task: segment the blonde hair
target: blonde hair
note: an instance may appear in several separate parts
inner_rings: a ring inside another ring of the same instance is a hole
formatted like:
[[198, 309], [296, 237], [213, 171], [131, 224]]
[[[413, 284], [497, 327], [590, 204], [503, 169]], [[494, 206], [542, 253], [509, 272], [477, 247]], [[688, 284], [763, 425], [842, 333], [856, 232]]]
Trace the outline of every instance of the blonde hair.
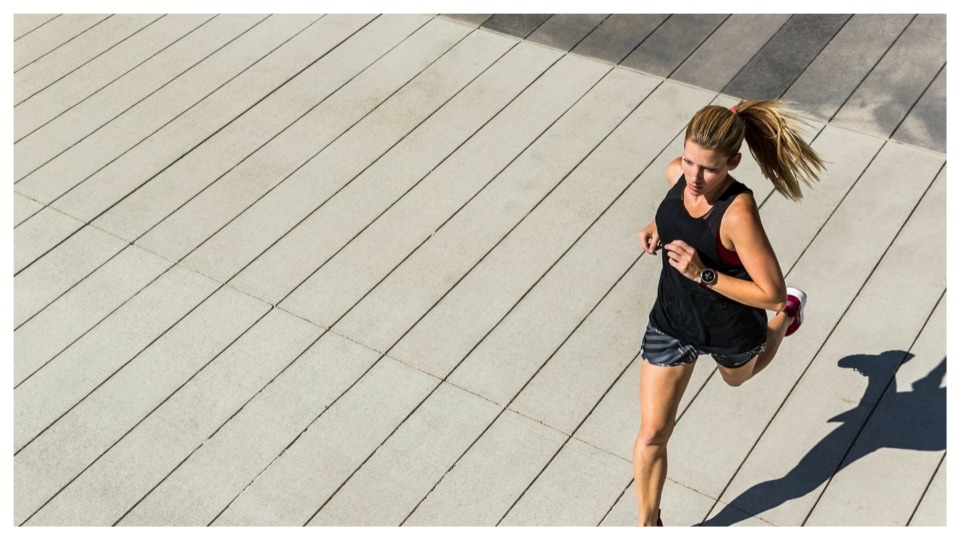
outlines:
[[796, 201], [802, 198], [800, 183], [811, 186], [819, 180], [819, 173], [825, 168], [822, 159], [799, 134], [798, 125], [801, 121], [781, 100], [745, 100], [730, 108], [714, 105], [706, 106], [697, 112], [687, 126], [685, 141], [693, 142], [703, 148], [732, 156], [738, 153], [744, 139], [761, 170], [762, 174], [772, 182], [776, 190], [788, 198]]

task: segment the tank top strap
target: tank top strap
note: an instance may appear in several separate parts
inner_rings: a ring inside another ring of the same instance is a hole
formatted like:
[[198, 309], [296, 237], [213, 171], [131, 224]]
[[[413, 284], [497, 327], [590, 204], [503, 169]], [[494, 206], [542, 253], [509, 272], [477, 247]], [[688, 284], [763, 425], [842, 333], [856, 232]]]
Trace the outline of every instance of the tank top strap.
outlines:
[[720, 226], [723, 216], [730, 205], [737, 196], [742, 193], [752, 193], [752, 190], [742, 183], [738, 181], [734, 181], [724, 192], [721, 196], [715, 203], [711, 211], [706, 217], [707, 222], [711, 230], [715, 235], [719, 235]]

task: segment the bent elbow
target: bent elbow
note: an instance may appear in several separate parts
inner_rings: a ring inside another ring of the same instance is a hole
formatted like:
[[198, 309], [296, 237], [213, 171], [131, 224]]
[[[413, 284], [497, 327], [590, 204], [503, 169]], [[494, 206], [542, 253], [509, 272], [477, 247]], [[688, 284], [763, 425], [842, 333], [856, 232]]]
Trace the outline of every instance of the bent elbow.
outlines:
[[777, 313], [781, 311], [786, 307], [787, 296], [785, 290], [776, 292], [775, 297], [771, 299], [770, 310]]

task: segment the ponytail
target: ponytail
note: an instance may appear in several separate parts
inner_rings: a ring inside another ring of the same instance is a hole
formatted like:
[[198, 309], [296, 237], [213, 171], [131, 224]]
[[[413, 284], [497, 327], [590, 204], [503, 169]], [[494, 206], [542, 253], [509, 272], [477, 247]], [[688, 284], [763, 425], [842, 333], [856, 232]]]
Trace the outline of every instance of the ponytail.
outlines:
[[800, 182], [810, 187], [819, 180], [819, 173], [825, 168], [822, 159], [798, 133], [800, 119], [779, 100], [749, 100], [740, 102], [730, 109], [714, 105], [705, 107], [696, 113], [687, 126], [685, 140], [690, 141], [704, 148], [732, 156], [739, 152], [745, 138], [750, 151], [764, 176], [772, 182], [776, 190], [791, 200], [801, 200]]

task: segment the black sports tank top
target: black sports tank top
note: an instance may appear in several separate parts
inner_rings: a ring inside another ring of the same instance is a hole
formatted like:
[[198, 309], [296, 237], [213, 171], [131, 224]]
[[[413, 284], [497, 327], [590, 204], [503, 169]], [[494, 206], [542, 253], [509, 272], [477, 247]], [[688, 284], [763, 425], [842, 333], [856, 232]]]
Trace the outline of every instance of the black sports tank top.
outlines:
[[[765, 310], [741, 304], [700, 285], [684, 276], [669, 264], [666, 250], [662, 250], [662, 269], [658, 289], [658, 296], [650, 315], [650, 321], [663, 332], [706, 353], [737, 354], [749, 351], [766, 341], [767, 316]], [[722, 217], [736, 196], [745, 192], [752, 193], [744, 184], [734, 181], [724, 192], [705, 216], [695, 218], [689, 215], [683, 203], [683, 193], [687, 182], [682, 175], [669, 191], [657, 210], [656, 219], [658, 233], [663, 246], [679, 238], [696, 249], [704, 265], [717, 271], [741, 279], [751, 279], [735, 254], [722, 246], [719, 234]]]

